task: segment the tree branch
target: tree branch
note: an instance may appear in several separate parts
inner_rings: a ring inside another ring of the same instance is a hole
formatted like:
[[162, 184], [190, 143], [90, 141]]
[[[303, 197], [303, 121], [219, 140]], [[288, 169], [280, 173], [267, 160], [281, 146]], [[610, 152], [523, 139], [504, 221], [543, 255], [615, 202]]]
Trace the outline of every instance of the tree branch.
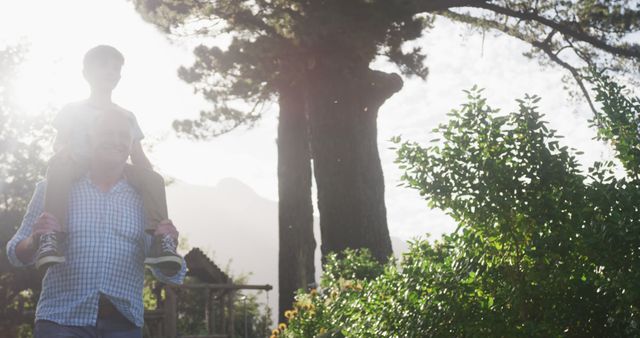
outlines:
[[587, 42], [597, 48], [616, 55], [631, 58], [640, 59], [640, 46], [636, 44], [632, 45], [628, 48], [611, 45], [581, 30], [577, 30], [567, 25], [567, 22], [557, 22], [547, 18], [543, 17], [532, 12], [521, 12], [483, 1], [475, 1], [470, 7], [482, 8], [493, 12], [529, 21], [534, 21], [540, 23], [565, 35], [581, 41]]
[[628, 47], [612, 45], [579, 29], [569, 26], [567, 22], [558, 22], [544, 17], [538, 14], [537, 10], [529, 12], [523, 12], [504, 7], [494, 4], [487, 0], [435, 0], [431, 1], [425, 0], [397, 0], [398, 4], [405, 7], [413, 13], [436, 12], [458, 7], [466, 7], [479, 8], [510, 17], [517, 18], [524, 21], [534, 21], [544, 25], [572, 38], [588, 43], [597, 48], [615, 55], [631, 58], [640, 59], [640, 45], [634, 44]]
[[590, 96], [583, 82], [578, 70], [576, 68], [560, 58], [553, 50], [551, 45], [551, 41], [555, 31], [550, 32], [543, 41], [532, 39], [524, 35], [518, 30], [512, 28], [505, 24], [501, 24], [495, 21], [471, 16], [464, 15], [450, 11], [444, 11], [443, 14], [451, 19], [469, 24], [480, 25], [495, 29], [528, 43], [544, 52], [550, 59], [567, 70], [571, 73], [584, 96], [590, 108], [595, 115], [597, 112]]
[[593, 113], [597, 118], [597, 111], [587, 90], [583, 83], [582, 78], [577, 69], [566, 62], [559, 57], [558, 54], [553, 52], [550, 45], [542, 43], [534, 42], [530, 42], [533, 46], [538, 48], [547, 54], [550, 59], [561, 66], [566, 69], [571, 73], [586, 99], [589, 106]]
[[458, 7], [462, 7], [475, 6], [479, 2], [484, 2], [489, 0], [393, 0], [396, 4], [398, 6], [404, 7], [409, 13], [420, 14], [418, 13], [435, 12], [445, 10], [451, 8]]

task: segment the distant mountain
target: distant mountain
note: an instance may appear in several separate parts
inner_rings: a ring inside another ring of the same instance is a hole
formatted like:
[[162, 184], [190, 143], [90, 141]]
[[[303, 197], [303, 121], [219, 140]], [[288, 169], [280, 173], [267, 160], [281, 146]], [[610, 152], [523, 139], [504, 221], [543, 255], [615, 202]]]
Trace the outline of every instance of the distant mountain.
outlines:
[[[214, 187], [192, 185], [176, 181], [167, 187], [167, 195], [170, 217], [190, 247], [199, 247], [210, 256], [217, 265], [224, 269], [228, 266], [230, 275], [237, 276], [249, 275], [248, 284], [270, 284], [275, 288], [269, 295], [269, 304], [273, 310], [277, 311], [278, 287], [277, 279], [278, 273], [278, 202], [263, 198], [247, 185], [237, 179], [225, 178]], [[407, 244], [399, 238], [391, 238], [396, 255], [407, 250]], [[316, 269], [319, 276], [320, 256], [320, 238], [316, 219]]]

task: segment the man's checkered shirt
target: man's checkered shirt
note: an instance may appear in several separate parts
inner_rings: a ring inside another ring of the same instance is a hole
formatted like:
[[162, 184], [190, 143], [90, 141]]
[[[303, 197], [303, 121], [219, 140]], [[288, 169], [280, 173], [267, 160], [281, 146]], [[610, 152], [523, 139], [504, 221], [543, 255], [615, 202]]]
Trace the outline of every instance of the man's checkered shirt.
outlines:
[[[123, 180], [119, 181], [109, 192], [102, 192], [86, 176], [73, 186], [70, 196], [68, 231], [66, 242], [65, 263], [57, 264], [48, 269], [42, 283], [42, 289], [36, 312], [36, 320], [49, 320], [62, 325], [85, 326], [96, 325], [99, 295], [104, 294], [126, 318], [140, 328], [143, 324], [143, 305], [142, 294], [143, 290], [145, 253], [149, 251], [153, 237], [144, 231], [145, 223], [141, 197]], [[46, 181], [38, 183], [20, 228], [7, 245], [7, 252], [10, 262], [17, 267], [26, 266], [16, 257], [15, 250], [17, 244], [31, 234], [32, 225], [43, 211]], [[183, 260], [182, 269], [176, 276], [166, 277], [160, 271], [151, 270], [160, 281], [176, 284], [182, 283], [186, 272], [186, 265]]]

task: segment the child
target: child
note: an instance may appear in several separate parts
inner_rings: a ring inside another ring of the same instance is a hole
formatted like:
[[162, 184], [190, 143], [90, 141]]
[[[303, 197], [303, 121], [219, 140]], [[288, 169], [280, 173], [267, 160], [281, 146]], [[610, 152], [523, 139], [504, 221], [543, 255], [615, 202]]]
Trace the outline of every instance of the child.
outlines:
[[[130, 122], [133, 138], [133, 144], [130, 156], [132, 164], [124, 168], [127, 181], [140, 195], [143, 202], [147, 224], [145, 230], [153, 236], [157, 225], [168, 218], [164, 182], [163, 178], [152, 170], [152, 166], [145, 154], [140, 142], [143, 136], [134, 114], [111, 102], [111, 94], [120, 79], [124, 56], [112, 46], [100, 45], [89, 50], [85, 55], [83, 63], [83, 74], [91, 89], [90, 96], [87, 100], [66, 105], [52, 123], [58, 131], [54, 146], [55, 154], [49, 163], [47, 174], [47, 184], [44, 211], [56, 217], [62, 228], [64, 233], [49, 233], [41, 236], [36, 256], [36, 268], [43, 270], [54, 264], [64, 262], [65, 258], [59, 245], [61, 238], [66, 230], [69, 196], [73, 183], [87, 173], [89, 160], [88, 132], [99, 114], [123, 114]], [[176, 252], [176, 242], [171, 236], [155, 236], [154, 243], [149, 254], [145, 260], [146, 264], [157, 265], [170, 275], [180, 270], [182, 259]]]

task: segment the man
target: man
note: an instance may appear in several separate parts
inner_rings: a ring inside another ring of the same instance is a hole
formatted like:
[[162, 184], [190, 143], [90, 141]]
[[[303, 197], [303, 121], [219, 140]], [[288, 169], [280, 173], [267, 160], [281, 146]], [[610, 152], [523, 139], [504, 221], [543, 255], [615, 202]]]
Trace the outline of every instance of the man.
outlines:
[[[69, 199], [69, 209], [66, 245], [66, 261], [49, 268], [42, 282], [42, 292], [36, 309], [35, 337], [86, 337], [125, 338], [142, 337], [143, 311], [142, 293], [144, 277], [144, 260], [153, 240], [153, 236], [145, 232], [145, 218], [141, 198], [127, 182], [124, 172], [124, 168], [132, 146], [132, 126], [123, 114], [101, 114], [92, 126], [89, 141], [91, 156], [88, 174], [73, 185]], [[20, 228], [7, 245], [7, 255], [14, 266], [25, 266], [33, 264], [37, 246], [36, 240], [42, 234], [60, 230], [60, 224], [54, 216], [43, 212], [44, 196], [46, 182], [40, 182], [37, 186]], [[162, 282], [181, 284], [187, 269], [183, 261], [181, 271], [172, 276], [168, 276], [157, 268], [151, 268], [154, 275]], [[178, 232], [168, 219], [157, 226], [156, 235], [172, 237], [173, 241], [167, 241], [166, 245], [176, 245]]]

